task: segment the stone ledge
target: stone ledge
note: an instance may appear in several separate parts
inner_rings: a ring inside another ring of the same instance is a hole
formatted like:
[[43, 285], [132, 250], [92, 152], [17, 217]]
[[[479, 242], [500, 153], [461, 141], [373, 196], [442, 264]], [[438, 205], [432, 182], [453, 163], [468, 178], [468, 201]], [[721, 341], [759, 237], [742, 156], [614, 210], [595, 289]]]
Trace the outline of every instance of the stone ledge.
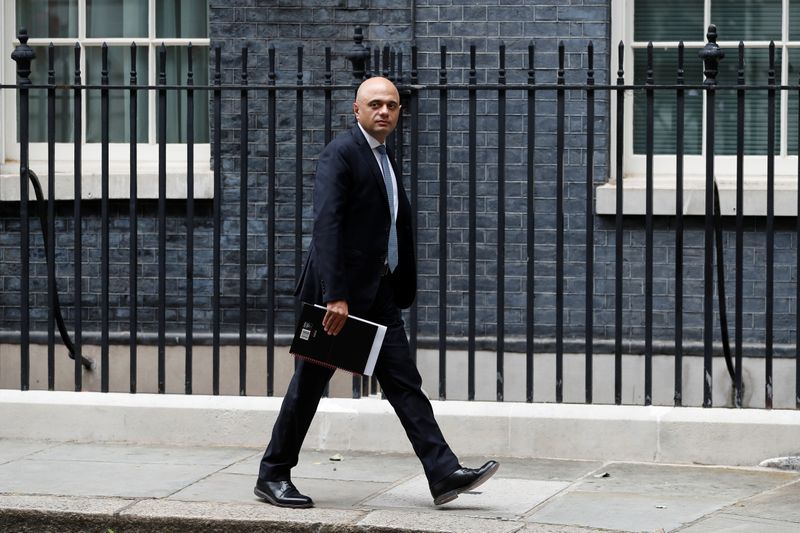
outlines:
[[[756, 466], [766, 458], [791, 455], [800, 441], [800, 410], [720, 409], [567, 404], [472, 402], [452, 401], [432, 401], [438, 421], [450, 444], [459, 455], [579, 459]], [[90, 442], [129, 442], [149, 444], [264, 447], [282, 400], [276, 397], [201, 396], [0, 390], [0, 438]], [[307, 448], [322, 450], [413, 453], [401, 426], [388, 402], [373, 397], [356, 400], [327, 398], [322, 401], [305, 443]]]

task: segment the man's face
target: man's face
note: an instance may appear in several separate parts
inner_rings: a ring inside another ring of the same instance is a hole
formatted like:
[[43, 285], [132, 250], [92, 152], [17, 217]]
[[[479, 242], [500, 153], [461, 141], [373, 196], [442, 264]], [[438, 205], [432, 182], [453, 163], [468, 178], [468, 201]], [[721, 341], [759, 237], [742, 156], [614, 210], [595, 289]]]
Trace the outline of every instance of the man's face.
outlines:
[[398, 91], [392, 83], [384, 78], [371, 78], [363, 83], [359, 88], [356, 100], [353, 106], [353, 111], [359, 124], [374, 138], [383, 143], [387, 137], [396, 127], [400, 112], [400, 104]]

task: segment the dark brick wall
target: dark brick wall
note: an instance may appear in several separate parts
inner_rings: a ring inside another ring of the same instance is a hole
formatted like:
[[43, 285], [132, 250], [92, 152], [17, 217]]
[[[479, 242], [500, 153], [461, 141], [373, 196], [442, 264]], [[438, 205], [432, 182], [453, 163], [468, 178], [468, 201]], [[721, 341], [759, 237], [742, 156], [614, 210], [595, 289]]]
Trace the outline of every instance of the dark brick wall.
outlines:
[[[416, 38], [420, 53], [420, 81], [437, 83], [441, 45], [448, 47], [448, 83], [468, 82], [470, 45], [476, 46], [477, 82], [497, 82], [500, 68], [499, 51], [501, 44], [505, 45], [507, 83], [527, 83], [528, 45], [534, 43], [536, 79], [541, 83], [555, 83], [558, 64], [558, 43], [563, 40], [566, 50], [566, 82], [580, 83], [586, 80], [586, 48], [589, 40], [593, 40], [598, 83], [607, 81], [608, 18], [606, 1], [588, 8], [584, 2], [508, 2], [476, 3], [418, 0]], [[525, 309], [526, 268], [527, 158], [527, 95], [521, 91], [507, 93], [505, 229], [505, 323], [507, 335], [523, 335], [527, 319]], [[497, 92], [480, 92], [478, 109], [477, 188], [478, 192], [477, 269], [477, 335], [495, 336], [497, 332], [497, 279], [498, 145]], [[468, 288], [468, 193], [467, 94], [463, 92], [453, 94], [449, 103], [448, 168], [448, 334], [457, 337], [466, 335]], [[556, 100], [554, 91], [542, 91], [537, 96], [535, 175], [536, 247], [536, 335], [553, 337], [556, 158], [555, 153]], [[430, 325], [426, 332], [437, 334], [434, 324], [438, 323], [438, 274], [439, 118], [437, 94], [429, 94], [421, 104], [423, 130], [420, 159], [420, 269], [425, 275], [420, 278], [420, 318]], [[583, 180], [585, 165], [585, 97], [573, 92], [567, 96], [565, 134], [570, 141], [565, 154], [565, 176], [569, 182], [565, 190], [567, 265], [568, 278], [579, 276], [583, 268], [583, 234], [575, 231], [585, 225]], [[597, 148], [607, 149], [607, 97], [597, 95]], [[565, 320], [570, 335], [580, 335], [584, 320]], [[604, 155], [595, 160], [598, 183], [607, 175]], [[583, 293], [576, 280], [565, 284], [569, 291]], [[574, 296], [566, 301], [580, 308], [580, 301]]]
[[[269, 46], [276, 49], [278, 85], [297, 82], [297, 47], [304, 46], [302, 83], [317, 84], [324, 82], [324, 46], [332, 47], [334, 83], [352, 84], [351, 64], [345, 59], [356, 25], [364, 29], [365, 45], [378, 48], [388, 43], [403, 54], [406, 77], [412, 40], [419, 46], [419, 82], [437, 83], [441, 45], [447, 46], [448, 83], [464, 83], [468, 80], [469, 46], [476, 45], [479, 83], [497, 81], [499, 46], [505, 44], [508, 84], [527, 81], [527, 51], [530, 41], [536, 46], [535, 65], [537, 82], [555, 83], [559, 40], [566, 46], [566, 83], [581, 83], [586, 79], [586, 43], [593, 41], [597, 84], [609, 83], [609, 0], [505, 0], [479, 3], [463, 0], [306, 0], [210, 0], [211, 44], [222, 46], [224, 84], [241, 80], [240, 48], [249, 47], [248, 80], [250, 84], [267, 84]], [[526, 213], [530, 205], [535, 209], [535, 332], [540, 340], [555, 337], [555, 295], [556, 101], [554, 91], [537, 92], [535, 198], [526, 197], [526, 144], [527, 106], [524, 94], [509, 90], [507, 104], [505, 227], [505, 315], [507, 337], [521, 337], [528, 319], [525, 314]], [[576, 90], [566, 96], [565, 211], [565, 340], [580, 343], [584, 333], [586, 96]], [[439, 293], [439, 111], [436, 91], [420, 93], [419, 174], [412, 179], [419, 194], [419, 331], [422, 338], [438, 336]], [[467, 93], [453, 90], [448, 103], [448, 335], [460, 340], [467, 332]], [[478, 111], [478, 334], [492, 337], [497, 333], [497, 93], [480, 91]], [[248, 324], [252, 332], [264, 333], [267, 307], [267, 92], [251, 93], [249, 123]], [[276, 260], [278, 323], [282, 332], [289, 331], [293, 316], [296, 175], [295, 91], [278, 92]], [[239, 92], [226, 90], [223, 97], [222, 166], [224, 173], [223, 212], [223, 330], [235, 333], [238, 322], [239, 201]], [[656, 219], [654, 259], [654, 333], [658, 345], [668, 346], [674, 337], [674, 218]], [[626, 216], [623, 310], [626, 342], [642, 343], [644, 335], [644, 219]], [[595, 333], [600, 351], [609, 347], [614, 338], [614, 219], [595, 217]], [[764, 219], [748, 219], [745, 241], [745, 341], [764, 342]], [[780, 220], [776, 237], [776, 343], [793, 343], [797, 244], [790, 221]], [[688, 218], [685, 240], [685, 343], [702, 341], [703, 246], [702, 219]], [[18, 224], [15, 204], [5, 204], [0, 215], [2, 330], [18, 329]], [[183, 332], [185, 317], [185, 225], [183, 203], [170, 203], [169, 242], [168, 318], [170, 331]], [[140, 207], [140, 330], [155, 332], [157, 270], [155, 203]], [[305, 93], [302, 140], [303, 243], [307, 246], [310, 229], [310, 202], [316, 158], [324, 143], [320, 91]], [[196, 330], [208, 332], [211, 315], [211, 202], [197, 205], [195, 288]], [[112, 248], [112, 330], [127, 331], [127, 206], [114, 204]], [[98, 222], [96, 202], [85, 202], [84, 329], [99, 329]], [[70, 323], [73, 293], [71, 206], [59, 207], [59, 273], [63, 307]], [[608, 179], [609, 96], [599, 92], [596, 107], [595, 185]], [[38, 240], [33, 244], [32, 317], [34, 329], [46, 329], [45, 263]], [[335, 93], [334, 134], [352, 125], [350, 88]], [[726, 277], [732, 323], [734, 242], [731, 221], [726, 221]]]

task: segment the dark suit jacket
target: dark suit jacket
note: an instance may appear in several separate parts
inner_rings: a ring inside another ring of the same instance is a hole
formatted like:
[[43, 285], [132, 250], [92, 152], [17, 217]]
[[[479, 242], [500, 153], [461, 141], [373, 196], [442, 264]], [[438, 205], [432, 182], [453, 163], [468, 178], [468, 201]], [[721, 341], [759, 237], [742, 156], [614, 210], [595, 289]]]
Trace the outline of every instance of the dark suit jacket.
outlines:
[[[304, 301], [322, 304], [336, 300], [347, 300], [350, 314], [363, 315], [370, 309], [378, 289], [387, 255], [390, 214], [386, 190], [381, 170], [365, 136], [357, 125], [339, 135], [324, 149], [319, 158], [315, 179], [314, 198], [314, 224], [311, 245], [295, 294]], [[397, 220], [399, 264], [390, 277], [394, 290], [395, 301], [400, 308], [408, 308], [416, 296], [416, 270], [413, 240], [411, 208], [392, 154], [389, 150], [389, 158], [397, 177], [399, 202]]]

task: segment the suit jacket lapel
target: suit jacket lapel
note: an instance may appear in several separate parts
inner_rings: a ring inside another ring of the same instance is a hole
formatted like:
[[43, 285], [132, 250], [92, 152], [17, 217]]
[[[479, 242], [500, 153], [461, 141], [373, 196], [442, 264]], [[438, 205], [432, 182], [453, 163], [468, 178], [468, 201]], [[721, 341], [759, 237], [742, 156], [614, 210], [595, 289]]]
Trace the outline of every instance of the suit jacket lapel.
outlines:
[[[378, 182], [378, 187], [381, 192], [388, 211], [388, 193], [384, 182], [383, 173], [374, 155], [373, 151], [358, 125], [353, 128], [353, 135], [360, 149], [362, 157], [366, 162], [374, 177]], [[391, 157], [389, 162], [394, 166]]]

